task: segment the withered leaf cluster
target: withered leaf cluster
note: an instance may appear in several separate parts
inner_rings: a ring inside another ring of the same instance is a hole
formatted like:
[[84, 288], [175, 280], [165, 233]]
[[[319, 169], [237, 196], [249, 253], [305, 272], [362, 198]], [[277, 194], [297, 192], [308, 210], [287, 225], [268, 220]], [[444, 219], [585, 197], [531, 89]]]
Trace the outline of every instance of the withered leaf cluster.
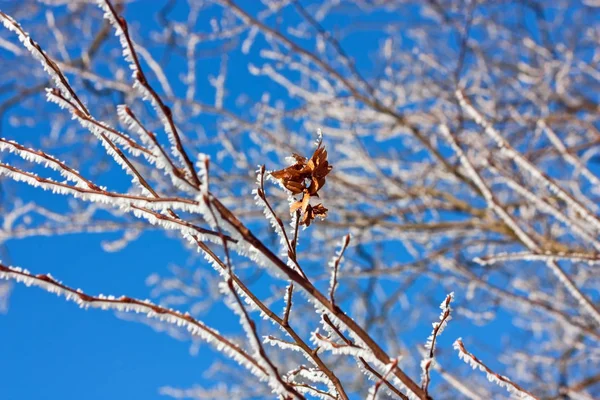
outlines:
[[283, 185], [295, 195], [302, 194], [302, 198], [298, 200], [290, 205], [290, 212], [301, 211], [301, 217], [300, 224], [308, 226], [317, 217], [324, 219], [327, 215], [327, 209], [320, 202], [314, 206], [310, 204], [311, 197], [318, 197], [318, 191], [324, 186], [326, 177], [333, 168], [327, 161], [327, 152], [320, 142], [318, 147], [309, 159], [294, 153], [292, 156], [296, 161], [293, 165], [281, 170], [272, 172], [273, 177], [282, 181]]

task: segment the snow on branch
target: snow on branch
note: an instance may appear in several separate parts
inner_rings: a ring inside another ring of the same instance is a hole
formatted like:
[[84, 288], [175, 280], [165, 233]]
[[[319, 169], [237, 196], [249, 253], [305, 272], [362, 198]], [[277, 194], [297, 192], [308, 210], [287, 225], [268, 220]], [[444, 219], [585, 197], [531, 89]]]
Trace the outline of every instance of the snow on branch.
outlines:
[[104, 123], [95, 119], [89, 114], [84, 114], [67, 98], [65, 98], [61, 92], [54, 89], [47, 89], [46, 97], [48, 101], [56, 104], [63, 109], [65, 109], [71, 113], [73, 119], [77, 120], [81, 126], [88, 130], [102, 142], [105, 137], [107, 141], [113, 142], [121, 146], [130, 152], [135, 157], [142, 155], [148, 160], [152, 160], [153, 154], [146, 148], [138, 143], [132, 138], [125, 134], [120, 132]]
[[[446, 125], [440, 125], [440, 131], [443, 136], [449, 143], [457, 155], [468, 176], [479, 190], [485, 199], [488, 205], [498, 216], [513, 232], [519, 239], [524, 246], [534, 253], [540, 253], [541, 249], [534, 239], [520, 226], [512, 215], [503, 207], [462, 149], [457, 139]], [[600, 312], [593, 303], [576, 285], [569, 275], [553, 260], [548, 260], [546, 264], [555, 275], [561, 283], [578, 302], [581, 306], [583, 310], [600, 323]], [[473, 116], [480, 123], [485, 123], [486, 130], [492, 130], [491, 135], [497, 138], [500, 141], [502, 150], [508, 146], [499, 135], [477, 112], [472, 106], [468, 105], [460, 91], [456, 93], [461, 102], [461, 106], [466, 107], [474, 113]], [[515, 152], [517, 157], [523, 157]]]
[[264, 186], [266, 169], [262, 164], [256, 172], [257, 176], [257, 188], [253, 189], [253, 193], [255, 198], [256, 204], [261, 207], [266, 218], [270, 223], [273, 229], [278, 235], [280, 243], [285, 249], [288, 257], [294, 257], [294, 250], [292, 247], [282, 220], [277, 215], [275, 211], [267, 200], [266, 194]]
[[5, 175], [16, 181], [24, 182], [34, 187], [38, 187], [44, 190], [48, 190], [58, 194], [67, 195], [87, 201], [111, 205], [124, 210], [128, 210], [133, 206], [151, 209], [155, 211], [165, 211], [171, 208], [189, 212], [197, 212], [199, 205], [197, 201], [181, 198], [151, 198], [102, 190], [100, 191], [74, 186], [44, 178], [4, 163], [0, 163], [0, 174]]
[[580, 159], [567, 150], [566, 146], [558, 136], [547, 124], [545, 120], [538, 120], [537, 126], [543, 130], [550, 141], [559, 152], [564, 159], [574, 167], [575, 171], [580, 173], [593, 185], [600, 188], [600, 179], [589, 170]]
[[147, 156], [151, 156], [150, 152], [146, 149], [142, 148], [130, 138], [126, 135], [116, 131], [105, 124], [96, 120], [92, 117], [79, 111], [68, 99], [63, 98], [60, 92], [56, 90], [48, 90], [47, 95], [48, 101], [56, 103], [62, 108], [66, 108], [71, 111], [73, 119], [77, 120], [81, 126], [89, 131], [99, 140], [106, 152], [126, 173], [132, 177], [132, 182], [140, 187], [145, 194], [153, 195], [157, 198], [156, 194], [129, 159], [115, 143], [119, 143], [129, 150], [134, 156], [138, 156], [142, 150]]
[[[209, 190], [209, 160], [205, 157], [203, 164], [203, 179], [201, 189], [201, 197], [212, 218], [212, 222], [211, 227], [215, 227], [222, 240], [222, 245], [225, 257], [225, 265], [223, 277], [224, 281], [219, 284], [219, 289], [228, 301], [226, 303], [229, 308], [239, 317], [240, 324], [245, 332], [249, 343], [254, 352], [254, 355], [267, 374], [267, 381], [272, 390], [279, 395], [286, 398], [303, 399], [304, 397], [290, 385], [284, 381], [277, 368], [266, 353], [259, 336], [256, 324], [247, 310], [236, 288], [233, 276], [233, 267], [227, 240], [226, 240], [210, 199]], [[205, 251], [205, 254], [211, 256], [216, 263], [218, 260], [215, 256]], [[252, 297], [245, 300], [252, 300]]]
[[253, 349], [254, 357], [262, 367], [266, 374], [268, 383], [274, 392], [286, 398], [302, 399], [303, 397], [293, 387], [283, 380], [277, 368], [270, 359], [264, 350], [262, 343], [259, 338], [255, 322], [251, 318], [234, 288], [233, 281], [229, 273], [229, 277], [225, 277], [226, 281], [219, 284], [220, 292], [228, 298], [227, 305], [239, 318], [240, 323], [246, 333], [246, 337], [251, 348]]
[[127, 148], [135, 155], [139, 155], [140, 151], [149, 152], [138, 145], [130, 138], [98, 121], [93, 118], [88, 110], [79, 99], [61, 70], [51, 58], [47, 56], [38, 44], [30, 38], [28, 34], [20, 27], [16, 21], [0, 11], [0, 19], [6, 28], [17, 33], [19, 39], [35, 58], [40, 61], [44, 69], [54, 81], [58, 89], [47, 89], [47, 100], [53, 102], [63, 108], [67, 108], [71, 113], [73, 118], [78, 120], [82, 127], [86, 128], [99, 139], [108, 154], [131, 176], [134, 183], [138, 183], [143, 190], [152, 193], [152, 190], [137, 170], [122, 152], [115, 143], [119, 143]]
[[461, 147], [457, 139], [446, 125], [441, 125], [440, 131], [442, 135], [449, 143], [459, 159], [460, 163], [464, 168], [469, 178], [479, 190], [489, 206], [498, 216], [514, 233], [526, 247], [535, 251], [539, 250], [538, 246], [526, 232], [522, 229], [511, 215], [501, 206], [493, 193], [483, 179]]
[[505, 252], [485, 257], [476, 257], [473, 261], [481, 265], [491, 265], [502, 262], [525, 261], [533, 262], [534, 261], [565, 261], [577, 263], [584, 263], [591, 266], [600, 264], [600, 254], [594, 253], [574, 253], [562, 252], [558, 253], [546, 252], [540, 254], [529, 252], [521, 252], [509, 253]]
[[370, 388], [369, 393], [369, 400], [376, 400], [378, 397], [379, 391], [382, 385], [387, 382], [388, 378], [392, 371], [396, 368], [398, 361], [396, 358], [392, 363], [391, 362], [387, 368], [387, 371], [383, 374], [375, 384], [375, 385]]
[[500, 154], [513, 161], [521, 168], [528, 173], [537, 181], [562, 200], [570, 207], [581, 215], [581, 217], [597, 230], [600, 230], [600, 220], [597, 216], [593, 214], [570, 194], [563, 189], [551, 178], [511, 146], [502, 136], [471, 103], [466, 97], [462, 90], [457, 90], [455, 93], [461, 107], [476, 123], [482, 127], [484, 131], [496, 144], [500, 151]]
[[335, 291], [337, 287], [338, 283], [338, 274], [339, 266], [343, 257], [344, 253], [348, 246], [351, 238], [350, 234], [346, 234], [342, 240], [340, 248], [337, 253], [328, 264], [332, 268], [330, 282], [329, 295], [331, 303], [335, 306]]
[[454, 293], [450, 293], [440, 305], [442, 311], [439, 318], [439, 322], [434, 322], [432, 334], [429, 337], [425, 346], [427, 353], [421, 363], [422, 373], [422, 387], [427, 395], [430, 381], [430, 373], [431, 369], [434, 364], [435, 350], [436, 342], [438, 337], [443, 331], [451, 319], [451, 309], [450, 305], [454, 298]]
[[[154, 225], [159, 225], [165, 229], [180, 231], [183, 236], [195, 235], [199, 240], [221, 243], [222, 239], [219, 233], [162, 213], [171, 210], [180, 210], [186, 212], [198, 213], [199, 203], [195, 201], [181, 198], [153, 198], [113, 192], [97, 187], [93, 189], [79, 186], [72, 186], [66, 183], [54, 181], [20, 169], [5, 163], [0, 163], [0, 175], [4, 175], [18, 182], [23, 182], [35, 187], [55, 193], [69, 196], [90, 202], [108, 205], [124, 211], [131, 211], [136, 217], [143, 218]], [[224, 239], [235, 244], [235, 239], [225, 235]]]
[[296, 386], [299, 390], [306, 389], [306, 393], [310, 393], [317, 398], [326, 399], [337, 399], [341, 398], [336, 395], [336, 389], [327, 376], [322, 370], [314, 368], [309, 368], [303, 365], [302, 365], [287, 373], [285, 377], [286, 380], [291, 382], [295, 379], [299, 377], [314, 383], [319, 383], [327, 385], [328, 389], [328, 393], [308, 385]]
[[95, 296], [89, 295], [78, 289], [74, 289], [58, 281], [48, 274], [41, 274], [35, 275], [24, 269], [7, 266], [0, 263], [0, 279], [13, 280], [29, 286], [36, 286], [50, 293], [56, 294], [76, 303], [83, 308], [95, 308], [106, 310], [144, 314], [148, 317], [186, 328], [191, 334], [199, 337], [227, 356], [246, 368], [262, 380], [266, 378], [266, 371], [253, 357], [248, 354], [237, 344], [226, 338], [216, 330], [205, 325], [188, 314], [159, 306], [148, 300], [140, 300], [124, 296], [119, 297], [99, 295]]
[[66, 78], [56, 63], [50, 59], [37, 43], [32, 39], [12, 17], [0, 11], [0, 20], [6, 29], [16, 33], [20, 41], [36, 60], [40, 62], [43, 68], [49, 75], [55, 83], [57, 87], [69, 100], [73, 100], [77, 105], [80, 111], [89, 115], [89, 112], [85, 106], [80, 100], [74, 91]]
[[129, 64], [134, 82], [133, 87], [140, 92], [143, 98], [149, 100], [156, 113], [160, 118], [172, 147], [171, 152], [181, 163], [185, 165], [190, 178], [196, 187], [200, 187], [200, 181], [194, 167], [183, 146], [180, 135], [175, 125], [171, 109], [166, 105], [158, 94], [152, 87], [144, 73], [137, 55], [134, 42], [130, 36], [127, 23], [123, 17], [119, 16], [110, 1], [106, 0], [98, 0], [98, 5], [104, 12], [104, 16], [114, 28], [123, 50], [123, 55], [125, 59]]
[[[335, 355], [347, 355], [356, 359], [360, 369], [366, 375], [373, 381], [385, 383], [387, 388], [397, 393], [401, 393], [394, 385], [399, 387], [408, 391], [410, 397], [399, 397], [414, 400], [420, 398], [411, 391], [404, 383], [394, 376], [389, 377], [389, 380], [393, 380], [393, 383], [388, 381], [388, 378], [382, 378], [397, 369], [397, 360], [391, 360], [390, 364], [386, 364], [382, 363], [374, 356], [370, 350], [362, 348], [353, 343], [344, 336], [338, 329], [334, 328], [334, 331], [342, 338], [342, 342], [336, 341], [329, 337], [327, 337], [318, 332], [312, 332], [311, 339], [316, 346], [323, 351], [328, 351]], [[375, 395], [381, 386], [376, 384], [371, 393], [375, 390]], [[387, 371], [382, 375], [378, 370]], [[375, 367], [371, 366], [372, 363]]]
[[[597, 251], [600, 251], [600, 241], [597, 240], [593, 227], [591, 227], [583, 221], [579, 220], [575, 220], [566, 215], [563, 211], [554, 206], [544, 198], [541, 198], [529, 189], [507, 176], [503, 176], [499, 179], [506, 184], [510, 188], [522, 196], [536, 206], [539, 211], [551, 215], [559, 221], [561, 221], [573, 234], [578, 236], [592, 244]], [[494, 172], [498, 171], [494, 166], [490, 166], [490, 169]]]
[[[332, 319], [326, 314], [322, 314], [322, 324], [325, 330], [331, 334], [327, 337], [316, 331], [312, 332], [311, 339], [320, 349], [329, 351], [333, 354], [344, 355], [349, 355], [355, 358], [360, 369], [368, 378], [376, 382], [380, 381], [386, 385], [386, 391], [392, 392], [400, 398], [413, 400], [425, 398], [425, 393], [413, 382], [402, 378], [406, 377], [398, 366], [399, 358], [394, 359], [390, 358], [388, 363], [382, 362], [365, 343], [364, 347], [360, 347], [345, 335], [335, 321], [340, 321], [336, 318]], [[389, 379], [385, 379], [380, 371], [390, 371], [393, 375]], [[352, 330], [348, 332], [352, 338], [356, 338], [358, 343], [363, 343]], [[331, 338], [332, 334], [338, 336], [342, 341], [336, 341]], [[400, 390], [405, 390], [408, 395], [403, 394]]]
[[160, 170], [164, 171], [165, 175], [169, 176], [173, 184], [179, 189], [188, 192], [197, 193], [197, 188], [187, 180], [182, 170], [176, 166], [157, 139], [155, 134], [146, 129], [130, 108], [126, 105], [119, 105], [117, 108], [117, 114], [122, 123], [140, 136], [142, 142], [154, 157], [152, 158], [148, 157], [148, 161]]
[[453, 348], [459, 352], [459, 358], [469, 365], [474, 369], [478, 369], [486, 374], [488, 380], [504, 388], [510, 393], [521, 399], [533, 400], [537, 400], [537, 397], [527, 391], [506, 377], [498, 374], [493, 371], [475, 356], [467, 351], [461, 339], [460, 338], [455, 341]]
[[45, 152], [26, 147], [16, 142], [2, 138], [0, 138], [0, 151], [7, 151], [15, 154], [27, 161], [33, 162], [56, 171], [60, 173], [67, 180], [75, 183], [79, 187], [86, 187], [92, 189], [98, 189], [98, 187], [90, 181], [86, 179], [77, 171], [71, 168], [64, 163], [52, 156], [45, 153]]

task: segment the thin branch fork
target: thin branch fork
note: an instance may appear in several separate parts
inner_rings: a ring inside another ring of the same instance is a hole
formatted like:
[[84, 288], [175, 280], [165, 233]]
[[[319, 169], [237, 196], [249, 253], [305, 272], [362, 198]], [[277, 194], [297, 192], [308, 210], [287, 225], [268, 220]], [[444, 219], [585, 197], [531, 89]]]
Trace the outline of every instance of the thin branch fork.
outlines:
[[149, 83], [144, 73], [140, 63], [134, 46], [128, 30], [127, 23], [124, 18], [120, 16], [115, 8], [110, 1], [104, 0], [105, 7], [108, 11], [110, 17], [119, 27], [127, 44], [127, 49], [131, 55], [131, 58], [135, 67], [134, 79], [146, 89], [156, 103], [167, 122], [169, 129], [172, 134], [178, 152], [184, 161], [191, 179], [196, 187], [200, 187], [200, 181], [193, 164], [183, 146], [180, 135], [174, 122], [172, 112], [170, 108], [166, 106], [162, 99]]
[[[386, 372], [385, 377], [369, 364], [364, 358], [359, 356], [358, 359], [364, 368], [368, 371], [387, 387], [391, 391], [403, 400], [409, 400], [409, 397], [396, 388], [387, 378], [390, 373], [398, 369], [398, 359], [391, 360], [390, 364], [391, 368]], [[360, 347], [356, 346], [351, 340], [347, 338], [331, 320], [327, 315], [323, 315], [323, 321], [343, 340], [345, 344], [338, 344], [321, 335], [318, 332], [314, 334], [319, 340], [327, 342], [330, 345], [335, 348], [351, 347], [356, 349], [360, 349]], [[425, 398], [429, 400], [429, 397]]]
[[[302, 288], [316, 301], [329, 312], [341, 321], [360, 338], [368, 347], [379, 361], [385, 364], [392, 363], [391, 359], [385, 352], [370, 336], [367, 332], [363, 329], [350, 317], [343, 312], [339, 307], [335, 307], [312, 283], [303, 277], [297, 272], [289, 267], [268, 248], [217, 199], [213, 198], [213, 204], [223, 219], [227, 220], [231, 225], [244, 239], [258, 250], [272, 262], [292, 281]], [[418, 397], [423, 399], [427, 399], [427, 397], [419, 385], [415, 382], [398, 367], [393, 370], [394, 375], [399, 379]]]

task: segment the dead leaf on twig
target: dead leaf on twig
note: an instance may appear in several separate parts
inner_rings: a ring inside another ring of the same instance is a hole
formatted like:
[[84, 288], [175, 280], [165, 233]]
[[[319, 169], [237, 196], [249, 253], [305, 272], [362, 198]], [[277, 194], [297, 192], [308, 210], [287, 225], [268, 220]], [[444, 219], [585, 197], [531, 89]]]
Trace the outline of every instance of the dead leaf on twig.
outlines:
[[311, 197], [318, 197], [319, 190], [325, 185], [326, 177], [333, 168], [329, 163], [327, 159], [327, 151], [320, 141], [312, 156], [308, 159], [300, 155], [293, 153], [292, 157], [296, 162], [292, 165], [284, 169], [272, 172], [271, 175], [282, 182], [283, 186], [287, 189], [294, 195], [302, 194], [302, 198], [294, 202], [290, 206], [290, 212], [301, 211], [301, 224], [309, 226], [312, 221], [316, 217], [323, 219], [327, 216], [327, 209], [320, 203], [314, 206], [309, 205]]

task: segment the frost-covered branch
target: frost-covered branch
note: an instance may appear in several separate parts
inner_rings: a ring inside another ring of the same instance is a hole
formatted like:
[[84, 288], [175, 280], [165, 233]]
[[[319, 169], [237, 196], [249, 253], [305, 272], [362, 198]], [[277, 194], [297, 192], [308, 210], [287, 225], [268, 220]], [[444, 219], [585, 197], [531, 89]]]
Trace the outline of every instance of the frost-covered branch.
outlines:
[[430, 381], [430, 371], [434, 364], [435, 349], [437, 338], [443, 331], [451, 318], [451, 309], [450, 304], [453, 300], [454, 294], [450, 293], [440, 305], [442, 312], [439, 317], [440, 321], [433, 323], [433, 329], [432, 333], [427, 340], [425, 347], [427, 354], [421, 363], [422, 373], [422, 386], [427, 394]]
[[68, 300], [76, 302], [81, 308], [95, 308], [125, 312], [131, 312], [145, 314], [150, 318], [154, 318], [172, 324], [186, 328], [192, 334], [200, 337], [219, 351], [224, 353], [262, 378], [266, 377], [266, 372], [255, 359], [250, 356], [238, 345], [223, 336], [217, 331], [188, 315], [174, 310], [164, 308], [154, 304], [148, 300], [139, 300], [124, 296], [119, 297], [102, 295], [94, 296], [89, 295], [78, 289], [74, 289], [56, 280], [48, 274], [33, 275], [29, 271], [0, 264], [0, 278], [12, 280], [23, 283], [27, 286], [36, 286], [48, 292], [64, 297]]
[[467, 351], [461, 339], [459, 338], [454, 342], [454, 347], [459, 353], [459, 358], [469, 365], [474, 369], [478, 369], [486, 374], [488, 380], [506, 389], [510, 393], [519, 398], [534, 400], [538, 398], [536, 397], [506, 377], [498, 374], [491, 370], [481, 361], [475, 356]]

